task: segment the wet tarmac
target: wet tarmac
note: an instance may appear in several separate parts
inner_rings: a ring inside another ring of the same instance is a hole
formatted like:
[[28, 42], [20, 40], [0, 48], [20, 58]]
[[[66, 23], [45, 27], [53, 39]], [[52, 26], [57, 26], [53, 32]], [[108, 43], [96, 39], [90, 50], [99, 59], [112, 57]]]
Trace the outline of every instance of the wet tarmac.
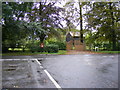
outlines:
[[15, 90], [12, 88], [22, 88], [19, 90], [27, 90], [24, 88], [29, 88], [27, 89], [34, 88], [55, 88], [55, 87], [51, 81], [50, 81], [48, 77], [45, 73], [42, 68], [41, 69], [39, 65], [35, 60], [34, 58], [33, 60], [31, 56], [31, 59], [26, 58], [26, 59], [23, 57], [19, 57], [19, 55], [17, 59], [17, 55], [15, 60], [15, 58], [7, 58], [2, 61], [2, 88], [4, 88], [4, 90]]
[[[118, 88], [118, 55], [113, 54], [81, 54], [77, 55], [42, 55], [24, 56], [4, 56], [1, 58], [6, 59], [29, 59], [36, 58], [40, 61], [44, 68], [44, 69], [48, 70], [48, 71], [51, 75], [62, 88]], [[55, 87], [50, 81], [48, 77], [44, 74], [40, 77], [42, 75], [37, 74], [43, 71], [40, 70], [40, 72], [38, 66], [36, 67], [35, 68], [36, 64], [32, 64], [31, 67], [32, 65], [31, 69], [28, 68], [28, 71], [31, 73], [30, 71], [32, 70], [32, 74], [31, 75], [33, 76], [29, 81], [29, 82], [33, 82], [31, 80], [35, 81], [35, 83], [24, 86], [22, 87], [27, 87], [32, 86], [30, 87], [36, 88], [36, 86], [44, 88], [55, 88]], [[2, 73], [5, 75], [7, 75], [5, 79], [4, 77], [4, 80], [7, 80], [7, 76], [12, 77], [7, 74], [5, 74], [6, 72]], [[5, 81], [4, 86], [8, 85], [6, 83]], [[47, 83], [43, 83], [45, 79], [45, 81], [46, 82], [47, 80]], [[25, 72], [23, 69], [22, 73], [26, 72], [27, 70]], [[23, 76], [25, 75], [27, 74], [23, 74]], [[37, 80], [38, 84], [36, 83]], [[10, 87], [9, 84], [8, 87]], [[21, 83], [22, 85], [22, 80]], [[21, 75], [20, 73], [19, 75]], [[27, 67], [27, 64], [26, 65]], [[14, 65], [13, 66], [14, 68]], [[17, 81], [17, 78], [16, 79]], [[14, 80], [15, 82], [15, 79]]]
[[43, 67], [46, 68], [49, 72], [62, 88], [117, 88], [118, 86], [118, 55], [102, 54], [97, 55], [95, 54], [82, 54], [80, 55], [63, 55], [53, 56], [49, 56], [42, 61]]

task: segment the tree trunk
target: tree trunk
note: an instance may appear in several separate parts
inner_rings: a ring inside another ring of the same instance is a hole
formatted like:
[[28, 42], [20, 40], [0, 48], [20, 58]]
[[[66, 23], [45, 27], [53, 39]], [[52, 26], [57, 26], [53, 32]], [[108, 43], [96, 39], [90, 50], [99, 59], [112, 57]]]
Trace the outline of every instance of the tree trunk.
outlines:
[[80, 14], [79, 12], [80, 16], [80, 39], [83, 44], [83, 30], [82, 26], [83, 28], [82, 21], [82, 5], [80, 4], [83, 4], [79, 2], [79, 10]]
[[[40, 2], [40, 4], [39, 9], [40, 7], [39, 11], [40, 9], [39, 17], [40, 15], [40, 20], [42, 28], [43, 28], [43, 24], [42, 26], [43, 22], [42, 13], [43, 5], [42, 7], [42, 2]], [[40, 40], [40, 46], [43, 42], [45, 37], [44, 32], [39, 34], [41, 35], [39, 36]]]
[[111, 17], [112, 30], [112, 50], [115, 51], [116, 49], [116, 37], [114, 25], [114, 20], [113, 11], [112, 2], [110, 2], [109, 5]]
[[23, 46], [22, 51], [25, 52], [25, 48]]

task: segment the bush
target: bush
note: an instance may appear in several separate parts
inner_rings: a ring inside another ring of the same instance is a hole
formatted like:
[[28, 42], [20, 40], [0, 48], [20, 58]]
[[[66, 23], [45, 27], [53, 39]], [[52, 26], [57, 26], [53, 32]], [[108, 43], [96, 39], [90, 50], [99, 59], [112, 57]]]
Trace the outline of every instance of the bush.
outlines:
[[48, 44], [50, 45], [46, 45], [44, 49], [44, 51], [47, 51], [49, 53], [57, 53], [59, 49], [59, 46], [54, 44]]
[[33, 43], [31, 42], [27, 44], [27, 48], [29, 48], [31, 52], [38, 52], [40, 47], [39, 48], [39, 44], [37, 43]]
[[[28, 43], [27, 48], [29, 48], [31, 52], [44, 52], [55, 53], [59, 51], [57, 50], [65, 50], [66, 48], [66, 47], [65, 43], [61, 42], [58, 42], [50, 41], [46, 43], [44, 43], [45, 47], [44, 45], [44, 48], [40, 48], [40, 44], [39, 46], [40, 42], [38, 41], [34, 42], [35, 43], [30, 42]], [[46, 44], [47, 45], [45, 45], [45, 44]]]
[[59, 42], [49, 41], [48, 44], [51, 44], [58, 45], [60, 51], [61, 50], [66, 50], [66, 44], [63, 42]]
[[39, 47], [36, 46], [32, 46], [29, 48], [31, 52], [37, 52], [37, 48]]

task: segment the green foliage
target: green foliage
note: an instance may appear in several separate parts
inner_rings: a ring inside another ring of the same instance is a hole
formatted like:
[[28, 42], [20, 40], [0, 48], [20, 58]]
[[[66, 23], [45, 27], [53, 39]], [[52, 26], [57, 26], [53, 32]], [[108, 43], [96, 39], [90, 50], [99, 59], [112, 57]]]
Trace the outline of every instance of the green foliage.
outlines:
[[8, 52], [8, 47], [2, 47], [2, 53], [4, 53]]
[[39, 46], [39, 42], [38, 41], [34, 41], [32, 40], [28, 42], [27, 43], [26, 47], [32, 52], [38, 52], [38, 51], [40, 47]]
[[33, 52], [35, 53], [27, 52], [18, 52], [6, 53], [2, 53], [2, 56], [14, 56], [27, 55], [32, 55], [45, 54], [51, 54], [58, 55], [62, 55], [66, 54], [66, 51], [62, 50], [58, 50], [60, 51], [58, 53], [54, 53], [42, 52]]
[[[24, 14], [28, 12], [31, 8], [32, 3], [20, 3], [22, 4], [15, 2], [3, 2], [2, 5], [2, 46], [3, 46], [2, 48], [3, 52], [7, 50], [8, 47], [14, 48], [20, 46], [20, 44], [25, 44], [25, 42], [20, 42], [24, 40], [22, 39], [25, 39], [27, 36], [28, 31], [27, 30], [24, 26], [24, 23], [26, 23], [21, 20], [18, 19], [22, 19], [24, 18]], [[27, 5], [27, 9], [26, 7]], [[28, 9], [29, 6], [29, 10]]]
[[34, 53], [35, 52], [48, 52], [48, 47], [46, 46], [43, 48], [42, 48], [38, 45], [34, 44], [34, 46], [32, 43], [31, 45], [29, 45], [28, 49], [29, 47], [30, 51]]
[[40, 32], [39, 37], [41, 42], [43, 42], [45, 40], [46, 36], [49, 37], [53, 36], [60, 37], [59, 31], [58, 33], [56, 29], [56, 28], [60, 28], [61, 24], [60, 22], [60, 18], [59, 11], [60, 13], [63, 9], [59, 7], [56, 7], [54, 4], [56, 3], [52, 2], [47, 3], [45, 2], [46, 3], [42, 2], [38, 2], [35, 4], [39, 4], [39, 8], [35, 7], [34, 7], [32, 11], [35, 13], [30, 14], [29, 17], [33, 19], [30, 19], [30, 21], [34, 21], [34, 22], [39, 19], [40, 23], [41, 21], [42, 30], [43, 28], [46, 32], [47, 31], [47, 33], [45, 32], [42, 32], [42, 35]]
[[98, 42], [108, 42], [109, 40], [109, 43], [112, 43], [112, 50], [116, 50], [116, 45], [119, 33], [116, 33], [120, 30], [118, 29], [119, 25], [119, 22], [118, 22], [120, 19], [119, 14], [118, 12], [120, 11], [118, 7], [119, 7], [118, 4], [118, 2], [96, 2], [88, 4], [89, 8], [90, 6], [91, 8], [85, 15], [87, 18], [86, 19], [88, 23], [87, 26], [88, 29], [91, 30], [91, 33], [94, 29], [96, 33], [95, 33], [91, 36], [94, 36], [95, 40], [93, 41]]
[[96, 51], [100, 53], [111, 54], [118, 54], [119, 53], [120, 55], [120, 51]]
[[[58, 45], [59, 50], [65, 50], [66, 46], [64, 41], [66, 32], [71, 31], [78, 31], [74, 28], [76, 28], [77, 25], [81, 24], [81, 35], [82, 37], [84, 32], [86, 36], [85, 38], [86, 42], [86, 43], [90, 48], [93, 47], [97, 46], [106, 50], [114, 49], [114, 46], [118, 48], [119, 48], [120, 44], [119, 46], [118, 40], [120, 39], [120, 25], [119, 21], [120, 21], [119, 13], [118, 2], [95, 2], [77, 3], [80, 6], [79, 9], [74, 5], [77, 5], [73, 2], [66, 3], [64, 7], [64, 9], [59, 7], [54, 4], [57, 2], [47, 2], [49, 3], [43, 2], [35, 2], [37, 3], [29, 2], [20, 2], [22, 3], [16, 2], [3, 2], [2, 5], [2, 20], [1, 18], [2, 24], [2, 47], [3, 52], [7, 52], [9, 47], [10, 48], [14, 49], [15, 48], [21, 47], [24, 49], [28, 47], [32, 52], [47, 52], [47, 51], [49, 44], [51, 49], [55, 46], [53, 45]], [[45, 47], [44, 48], [40, 48], [40, 43], [50, 38], [58, 39], [55, 41], [48, 41]], [[86, 28], [85, 32], [84, 30], [82, 31], [82, 18], [84, 18], [83, 21], [87, 22]], [[61, 21], [65, 22], [63, 21], [65, 20], [66, 22], [66, 27], [63, 28]], [[85, 9], [87, 10], [86, 14], [82, 14], [82, 10], [86, 10]], [[64, 36], [64, 38], [63, 42], [59, 41], [61, 37], [63, 38]], [[40, 40], [37, 43], [36, 40]], [[48, 51], [52, 52], [52, 49]], [[75, 24], [75, 22], [76, 23], [76, 27]]]
[[[41, 43], [42, 42], [47, 38], [45, 37], [51, 37], [55, 36], [60, 38], [60, 35], [59, 32], [55, 29], [60, 27], [59, 13], [62, 9], [62, 8], [54, 6], [55, 3], [52, 2], [46, 3], [43, 2], [37, 3], [36, 4], [40, 4], [39, 8], [36, 8], [35, 4], [36, 3], [30, 2], [3, 2], [2, 5], [2, 40], [3, 51], [7, 51], [7, 49], [8, 47], [13, 48], [20, 46], [25, 48], [26, 44], [27, 41], [32, 40], [39, 39]], [[32, 43], [30, 47], [32, 51], [36, 51], [39, 46], [34, 46]]]
[[104, 43], [103, 46], [104, 49], [102, 50], [110, 50], [108, 51], [113, 50], [111, 48], [111, 44], [107, 43]]
[[65, 42], [53, 41], [49, 41], [48, 44], [52, 44], [57, 45], [59, 46], [59, 50], [65, 50], [66, 49], [66, 45]]
[[38, 49], [41, 47], [35, 46], [32, 45], [30, 48], [30, 51], [33, 52], [38, 52]]
[[[45, 48], [40, 48], [40, 44], [39, 41], [33, 41], [35, 42], [30, 41], [27, 45], [27, 48], [29, 48], [31, 52], [47, 52], [51, 53], [49, 52], [55, 53], [59, 51], [57, 50], [65, 50], [66, 48], [66, 47], [65, 43], [61, 42], [59, 42], [55, 41], [57, 42], [53, 41], [46, 42], [46, 45], [43, 47]], [[45, 44], [45, 42], [43, 43]]]
[[48, 53], [57, 53], [59, 49], [59, 46], [54, 44], [48, 44], [50, 45], [46, 45], [46, 47], [45, 47]]

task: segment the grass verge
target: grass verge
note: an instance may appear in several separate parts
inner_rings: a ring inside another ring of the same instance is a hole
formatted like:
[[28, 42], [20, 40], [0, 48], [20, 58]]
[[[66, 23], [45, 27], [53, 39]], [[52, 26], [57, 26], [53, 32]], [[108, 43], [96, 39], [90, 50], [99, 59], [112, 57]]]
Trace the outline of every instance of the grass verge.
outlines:
[[115, 54], [120, 53], [120, 51], [97, 51], [95, 52], [102, 53], [111, 54]]
[[65, 50], [59, 50], [59, 52], [58, 53], [54, 53], [42, 52], [33, 52], [35, 53], [29, 52], [16, 52], [6, 53], [2, 53], [2, 56], [15, 56], [28, 55], [32, 55], [45, 54], [49, 54], [62, 55], [66, 54], [67, 51]]

